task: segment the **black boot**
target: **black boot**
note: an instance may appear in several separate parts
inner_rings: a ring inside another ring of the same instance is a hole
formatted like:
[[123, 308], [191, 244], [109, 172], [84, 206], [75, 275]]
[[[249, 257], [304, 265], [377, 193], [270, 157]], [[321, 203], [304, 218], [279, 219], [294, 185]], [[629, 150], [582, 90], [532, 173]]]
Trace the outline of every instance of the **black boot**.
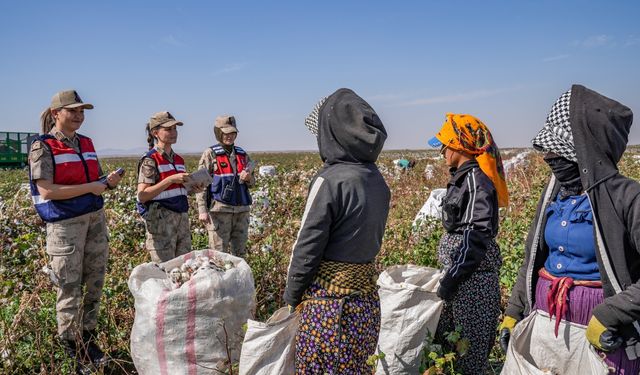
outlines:
[[98, 367], [106, 363], [106, 358], [104, 353], [95, 342], [97, 335], [95, 331], [83, 331], [83, 356], [91, 362], [94, 366]]
[[83, 364], [81, 355], [78, 346], [74, 340], [68, 340], [60, 338], [59, 342], [63, 349], [66, 355], [73, 360], [74, 365], [76, 374], [81, 375], [90, 374], [90, 370]]
[[79, 358], [77, 349], [76, 342], [72, 340], [68, 340], [60, 338], [59, 342], [65, 353], [68, 357], [74, 360], [76, 360]]

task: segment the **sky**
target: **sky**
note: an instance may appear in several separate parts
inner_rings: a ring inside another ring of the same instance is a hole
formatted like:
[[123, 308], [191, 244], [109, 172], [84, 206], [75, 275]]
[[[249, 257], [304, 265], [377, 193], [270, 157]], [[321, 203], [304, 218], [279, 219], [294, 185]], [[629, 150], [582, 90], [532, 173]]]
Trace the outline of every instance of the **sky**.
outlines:
[[[5, 117], [0, 131], [39, 131], [39, 113], [48, 106], [55, 92], [75, 88], [85, 102], [94, 104], [79, 132], [92, 138], [98, 151], [139, 154], [146, 146], [145, 124], [153, 113], [167, 110], [183, 123], [175, 149], [178, 153], [198, 153], [215, 143], [212, 128], [216, 116], [230, 114], [236, 117], [239, 133], [236, 144], [250, 151], [318, 150], [315, 139], [304, 126], [304, 119], [319, 99], [342, 87], [351, 88], [373, 106], [388, 130], [385, 149], [423, 149], [442, 124], [447, 112], [474, 114], [489, 126], [499, 147], [526, 147], [543, 124], [554, 101], [576, 82], [621, 102], [640, 114], [640, 1], [345, 1], [155, 1], [0, 1], [0, 110]], [[640, 144], [640, 125], [634, 125], [629, 144]]]

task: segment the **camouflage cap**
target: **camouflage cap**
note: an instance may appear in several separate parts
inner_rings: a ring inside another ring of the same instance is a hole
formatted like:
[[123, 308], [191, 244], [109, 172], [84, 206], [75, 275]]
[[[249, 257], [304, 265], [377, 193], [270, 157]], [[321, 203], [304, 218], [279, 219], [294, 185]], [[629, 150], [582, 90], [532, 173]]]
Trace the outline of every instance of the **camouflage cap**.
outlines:
[[218, 129], [223, 133], [227, 134], [231, 133], [238, 132], [236, 125], [236, 121], [234, 116], [225, 115], [221, 116], [218, 116], [215, 121], [214, 128]]
[[71, 108], [76, 108], [81, 107], [85, 109], [92, 109], [95, 107], [91, 104], [83, 102], [75, 90], [67, 90], [56, 93], [52, 98], [51, 103], [50, 109]]
[[178, 121], [167, 111], [162, 111], [164, 112], [159, 112], [152, 115], [149, 121], [148, 125], [150, 130], [151, 130], [159, 126], [164, 127], [170, 127], [175, 125], [180, 126], [184, 124]]

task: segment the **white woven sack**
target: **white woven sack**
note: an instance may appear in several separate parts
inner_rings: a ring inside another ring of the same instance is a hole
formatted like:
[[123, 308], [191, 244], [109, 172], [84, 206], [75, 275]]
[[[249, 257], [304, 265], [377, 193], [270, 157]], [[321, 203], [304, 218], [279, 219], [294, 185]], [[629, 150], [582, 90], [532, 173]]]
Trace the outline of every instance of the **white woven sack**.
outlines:
[[240, 358], [239, 375], [263, 375], [280, 374], [285, 375], [294, 374], [295, 346], [295, 337], [299, 323], [299, 313], [289, 313], [289, 307], [283, 307], [278, 310], [264, 323], [248, 319], [247, 328]]
[[609, 374], [608, 368], [603, 359], [601, 359], [586, 339], [586, 326], [564, 321], [560, 321], [558, 337], [555, 337], [554, 330], [555, 319], [551, 320], [546, 312], [537, 309], [513, 328], [512, 335], [507, 352], [507, 356], [501, 374], [510, 375], [600, 375]]
[[[251, 317], [255, 307], [255, 289], [251, 270], [244, 259], [213, 250], [199, 250], [157, 265], [153, 263], [146, 263], [135, 267], [128, 281], [129, 288], [135, 299], [135, 318], [131, 333], [131, 353], [134, 364], [139, 374], [168, 375], [191, 374], [217, 374], [228, 367], [228, 357], [234, 362], [238, 362], [243, 336], [242, 325]], [[165, 270], [170, 270], [199, 255], [218, 258], [233, 263], [234, 267], [223, 272], [212, 269], [199, 270], [190, 280], [177, 289], [173, 287]]]
[[262, 176], [275, 176], [276, 174], [276, 170], [275, 166], [269, 165], [265, 166], [261, 166], [259, 169], [259, 175]]
[[446, 194], [446, 189], [442, 188], [432, 190], [427, 200], [416, 215], [412, 224], [412, 227], [415, 229], [419, 228], [425, 221], [430, 220], [437, 219], [437, 220], [441, 219], [442, 211], [441, 205], [443, 199]]
[[436, 295], [439, 282], [442, 276], [442, 272], [434, 268], [411, 265], [400, 265], [387, 268], [380, 276], [378, 281], [381, 310], [381, 327], [377, 349], [378, 353], [383, 352], [386, 356], [378, 362], [376, 374], [417, 374], [420, 366], [420, 355], [427, 332], [435, 335], [443, 304], [442, 300]]

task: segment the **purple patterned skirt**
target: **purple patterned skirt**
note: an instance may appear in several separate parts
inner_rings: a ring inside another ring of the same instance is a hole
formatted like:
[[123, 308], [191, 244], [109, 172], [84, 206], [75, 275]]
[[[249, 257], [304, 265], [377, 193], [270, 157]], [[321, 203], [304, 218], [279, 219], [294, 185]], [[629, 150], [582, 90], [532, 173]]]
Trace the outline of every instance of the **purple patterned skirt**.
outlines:
[[[569, 291], [567, 297], [567, 302], [569, 307], [565, 317], [567, 321], [577, 323], [586, 326], [591, 318], [593, 308], [603, 302], [604, 297], [602, 288], [598, 288], [581, 286], [573, 286]], [[606, 353], [605, 362], [616, 371], [615, 374], [636, 375], [640, 373], [640, 360], [629, 361], [623, 347], [616, 351], [611, 353]], [[549, 313], [547, 301], [547, 293], [550, 288], [552, 281], [540, 277], [536, 286], [536, 297], [535, 308]]]
[[367, 358], [375, 353], [380, 327], [380, 303], [377, 291], [366, 294], [347, 294], [329, 290], [314, 282], [307, 290], [305, 294], [305, 300], [302, 305], [298, 332], [296, 336], [296, 351], [295, 362], [296, 374], [371, 374], [374, 368], [366, 364]]

